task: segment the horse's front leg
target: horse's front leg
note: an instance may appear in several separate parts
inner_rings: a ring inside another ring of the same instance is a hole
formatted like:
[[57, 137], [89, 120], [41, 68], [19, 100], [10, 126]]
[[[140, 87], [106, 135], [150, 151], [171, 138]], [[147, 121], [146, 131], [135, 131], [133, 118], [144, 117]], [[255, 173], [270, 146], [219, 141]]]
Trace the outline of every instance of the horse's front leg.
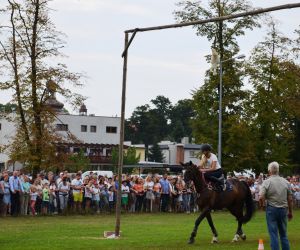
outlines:
[[218, 234], [215, 227], [214, 226], [211, 215], [210, 211], [209, 211], [206, 216], [208, 222], [210, 227], [213, 234], [213, 238], [211, 242], [212, 243], [218, 243]]
[[196, 219], [194, 228], [191, 234], [190, 238], [188, 242], [188, 244], [193, 244], [195, 240], [194, 239], [197, 234], [197, 232], [199, 225], [203, 219], [208, 215], [206, 214], [210, 211], [209, 210], [207, 207], [206, 210], [205, 208], [197, 219]]

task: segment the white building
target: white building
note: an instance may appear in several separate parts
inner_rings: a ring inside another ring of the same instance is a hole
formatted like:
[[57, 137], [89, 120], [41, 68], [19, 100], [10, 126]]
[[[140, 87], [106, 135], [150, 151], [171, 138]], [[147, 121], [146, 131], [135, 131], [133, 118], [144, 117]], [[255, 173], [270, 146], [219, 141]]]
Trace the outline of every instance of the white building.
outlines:
[[[118, 147], [120, 134], [120, 117], [113, 117], [88, 115], [85, 105], [81, 106], [78, 115], [63, 113], [63, 104], [57, 101], [54, 96], [48, 104], [53, 107], [58, 114], [55, 122], [54, 123], [57, 132], [66, 137], [69, 133], [79, 141], [79, 143], [73, 144], [72, 143], [62, 145], [66, 148], [66, 152], [74, 153], [75, 152], [81, 148], [85, 151], [88, 156], [91, 156], [91, 164], [98, 166], [102, 163], [107, 164], [110, 162], [111, 150], [114, 147]], [[0, 168], [5, 166], [9, 159], [8, 152], [1, 150], [11, 142], [16, 132], [16, 129], [14, 123], [3, 118], [0, 118]]]
[[119, 144], [120, 130], [120, 117], [111, 117], [88, 115], [76, 115], [62, 114], [58, 115], [58, 119], [56, 121], [56, 130], [63, 135], [67, 135], [67, 133], [71, 133], [72, 135], [76, 136], [76, 138], [84, 143], [110, 144]]
[[164, 156], [164, 163], [171, 165], [180, 165], [180, 162], [184, 162], [183, 163], [191, 161], [198, 166], [200, 162], [199, 156], [201, 149], [201, 145], [199, 144], [193, 144], [189, 143], [189, 141], [187, 137], [183, 137], [181, 143], [172, 142], [168, 141], [162, 141], [158, 143], [159, 146]]

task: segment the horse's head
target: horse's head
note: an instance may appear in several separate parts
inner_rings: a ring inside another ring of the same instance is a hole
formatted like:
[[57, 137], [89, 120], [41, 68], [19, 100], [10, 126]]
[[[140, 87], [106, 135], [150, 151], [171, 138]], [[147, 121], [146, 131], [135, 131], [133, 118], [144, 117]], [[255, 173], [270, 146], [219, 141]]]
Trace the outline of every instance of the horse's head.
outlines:
[[199, 171], [197, 165], [193, 164], [193, 163], [192, 161], [185, 163], [180, 163], [183, 167], [185, 171], [184, 174], [184, 181], [189, 188], [191, 181], [193, 181], [193, 180], [195, 176], [195, 175], [199, 174]]

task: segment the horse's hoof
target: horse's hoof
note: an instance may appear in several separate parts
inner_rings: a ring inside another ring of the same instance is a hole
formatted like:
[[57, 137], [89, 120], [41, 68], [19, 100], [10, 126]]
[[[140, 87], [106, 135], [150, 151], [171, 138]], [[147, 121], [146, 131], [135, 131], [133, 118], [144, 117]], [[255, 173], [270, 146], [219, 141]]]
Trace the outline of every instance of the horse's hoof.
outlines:
[[240, 236], [243, 241], [247, 240], [246, 239], [246, 235], [244, 234]]
[[192, 244], [196, 241], [194, 239], [189, 239], [188, 244]]
[[233, 239], [232, 242], [238, 242], [238, 241], [240, 237], [240, 236], [236, 234]]
[[210, 242], [213, 244], [218, 243], [218, 241], [217, 237], [213, 237], [212, 241]]

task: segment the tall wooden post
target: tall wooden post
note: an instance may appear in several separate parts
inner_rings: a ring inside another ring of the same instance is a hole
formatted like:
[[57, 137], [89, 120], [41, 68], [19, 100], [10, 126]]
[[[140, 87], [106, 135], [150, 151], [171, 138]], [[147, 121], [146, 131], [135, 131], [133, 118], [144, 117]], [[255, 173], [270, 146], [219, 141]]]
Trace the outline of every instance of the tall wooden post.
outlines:
[[121, 111], [120, 132], [119, 152], [118, 163], [118, 187], [117, 194], [116, 213], [116, 217], [115, 234], [116, 238], [120, 233], [120, 227], [121, 205], [121, 193], [122, 179], [123, 157], [124, 134], [125, 114], [126, 91], [127, 67], [128, 45], [128, 33], [125, 33], [125, 44], [124, 48], [125, 48], [123, 56], [123, 71], [122, 88]]

